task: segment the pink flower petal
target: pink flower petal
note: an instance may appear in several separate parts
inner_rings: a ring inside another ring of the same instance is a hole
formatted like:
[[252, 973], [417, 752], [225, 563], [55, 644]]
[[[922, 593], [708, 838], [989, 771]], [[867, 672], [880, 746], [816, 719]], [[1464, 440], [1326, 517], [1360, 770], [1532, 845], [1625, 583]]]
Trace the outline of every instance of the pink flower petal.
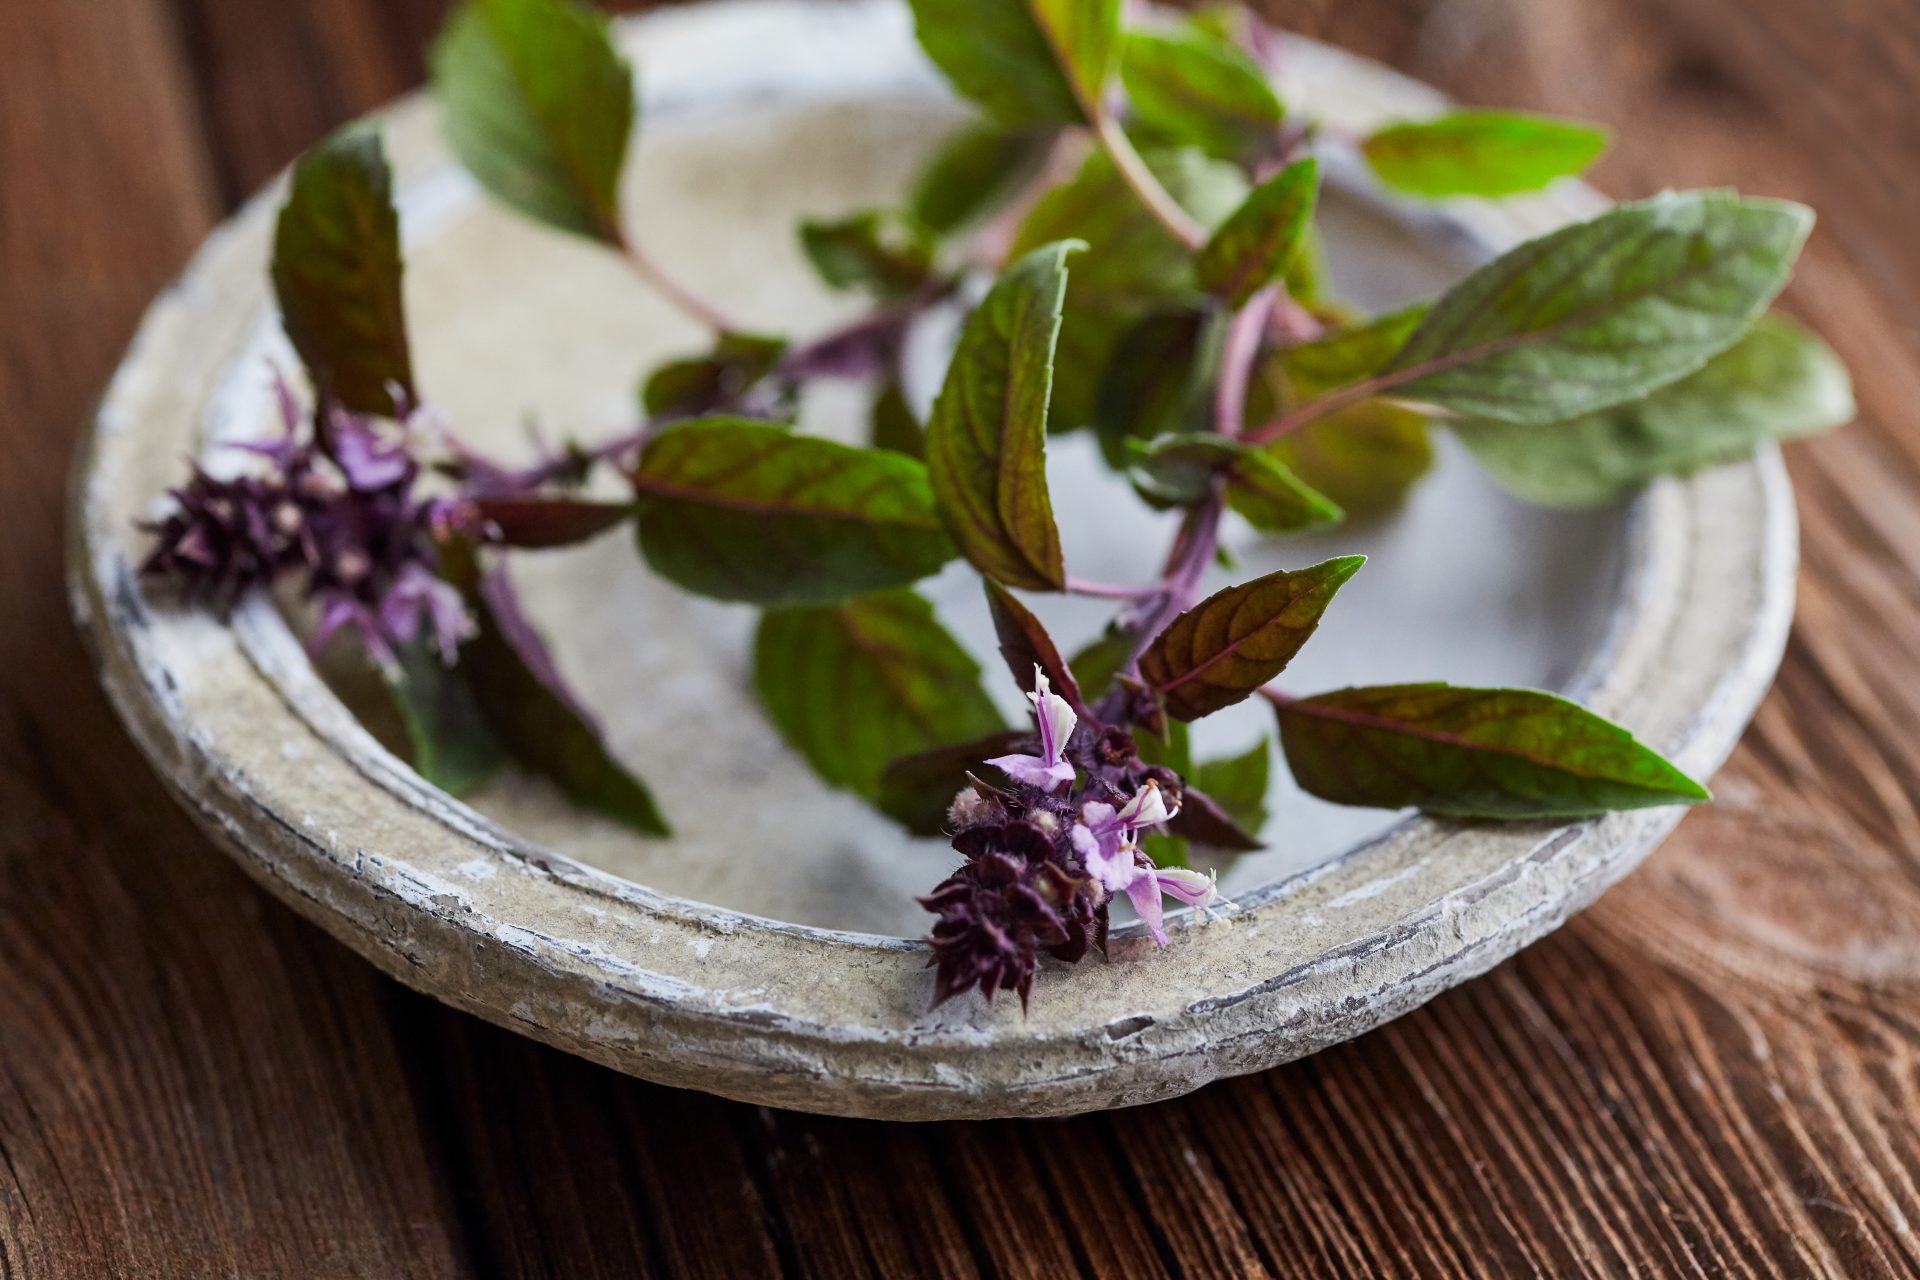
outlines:
[[1158, 885], [1152, 874], [1143, 874], [1134, 878], [1127, 888], [1127, 892], [1138, 915], [1158, 945], [1163, 947], [1167, 945], [1169, 940], [1163, 925], [1163, 912]]
[[1075, 779], [1075, 769], [1066, 761], [1049, 762], [1041, 757], [1024, 754], [1013, 754], [987, 760], [986, 763], [999, 769], [1018, 781], [1049, 791], [1061, 785], [1070, 785]]
[[1187, 869], [1169, 868], [1153, 872], [1159, 891], [1190, 905], [1205, 906], [1219, 898], [1214, 877]]

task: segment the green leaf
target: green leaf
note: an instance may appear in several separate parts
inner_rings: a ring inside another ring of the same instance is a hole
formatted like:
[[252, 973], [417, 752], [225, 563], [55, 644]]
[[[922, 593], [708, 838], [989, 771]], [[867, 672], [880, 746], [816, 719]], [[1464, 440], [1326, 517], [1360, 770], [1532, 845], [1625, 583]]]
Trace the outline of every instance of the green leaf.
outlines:
[[409, 738], [413, 768], [429, 783], [456, 797], [464, 796], [491, 776], [506, 759], [506, 753], [488, 725], [463, 669], [446, 665], [423, 639], [396, 647], [398, 670], [384, 673], [385, 685]]
[[1039, 0], [910, 0], [917, 38], [923, 50], [958, 93], [977, 102], [1005, 124], [1075, 124], [1085, 121], [1082, 105], [1035, 13]]
[[942, 390], [933, 407], [927, 434], [928, 466], [941, 517], [965, 556], [982, 572], [1010, 586], [1056, 591], [1064, 585], [1065, 570], [1045, 475], [1045, 435], [1055, 347], [1067, 277], [1065, 257], [1081, 245], [1068, 240], [1034, 250], [1009, 267], [964, 325]]
[[1813, 219], [1801, 205], [1708, 192], [1662, 196], [1613, 210], [1521, 246], [1479, 270], [1444, 295], [1372, 387], [1479, 417], [1522, 423], [1558, 421], [1633, 400], [1692, 372], [1740, 338], [1785, 282]]
[[[1159, 302], [1196, 296], [1192, 253], [1143, 207], [1105, 152], [1090, 153], [1073, 179], [1046, 192], [1028, 211], [1010, 253], [1017, 258], [1045, 245], [1069, 238], [1084, 241], [1087, 249], [1075, 263], [1073, 291], [1076, 304], [1092, 308], [1124, 302]], [[1217, 225], [1242, 204], [1248, 193], [1247, 181], [1233, 165], [1213, 160], [1193, 148], [1143, 151], [1145, 166], [1183, 208], [1206, 228]]]
[[[1355, 517], [1371, 517], [1391, 510], [1432, 466], [1432, 449], [1425, 417], [1413, 410], [1379, 399], [1343, 407], [1264, 447], [1266, 451], [1298, 479]], [[1370, 375], [1392, 357], [1426, 313], [1422, 303], [1305, 344], [1265, 354], [1256, 367], [1248, 401], [1247, 422], [1250, 431], [1303, 400], [1346, 387]]]
[[1279, 674], [1309, 638], [1336, 592], [1364, 564], [1364, 556], [1345, 556], [1298, 571], [1279, 571], [1217, 593], [1176, 618], [1148, 647], [1139, 664], [1142, 677], [1174, 718], [1191, 721], [1241, 701]]
[[1189, 778], [1192, 787], [1204, 792], [1242, 831], [1257, 835], [1267, 821], [1267, 804], [1271, 775], [1271, 753], [1268, 739], [1263, 738], [1242, 755], [1198, 763]]
[[1056, 349], [1053, 390], [1049, 409], [1048, 432], [1065, 433], [1097, 423], [1097, 406], [1107, 373], [1115, 367], [1121, 342], [1149, 313], [1148, 308], [1132, 304], [1117, 304], [1110, 307], [1075, 305], [1070, 295]]
[[1194, 262], [1198, 284], [1236, 309], [1245, 306], [1255, 293], [1282, 278], [1292, 263], [1313, 220], [1319, 181], [1318, 162], [1310, 157], [1293, 163], [1256, 189], [1210, 238]]
[[1392, 312], [1388, 312], [1305, 343], [1292, 346], [1277, 355], [1298, 396], [1317, 396], [1358, 382], [1382, 370], [1406, 344], [1432, 307], [1431, 302], [1421, 302]]
[[654, 570], [683, 587], [715, 598], [767, 604], [830, 603], [861, 592], [899, 586], [935, 572], [955, 554], [953, 544], [941, 527], [924, 465], [897, 453], [845, 445], [754, 420], [711, 417], [672, 427], [649, 442], [631, 479], [639, 501], [638, 534], [643, 553]]
[[1680, 474], [1746, 456], [1760, 442], [1803, 437], [1850, 421], [1855, 410], [1848, 370], [1822, 341], [1785, 317], [1766, 316], [1741, 340], [1695, 373], [1636, 402], [1571, 420], [1542, 426], [1468, 421], [1453, 424], [1457, 433], [1500, 485], [1528, 501], [1559, 507], [1594, 506], [1616, 501], [1660, 474]]
[[1146, 445], [1136, 445], [1136, 485], [1151, 504], [1164, 507], [1181, 506], [1197, 501], [1208, 492], [1216, 475], [1226, 474], [1226, 495], [1229, 505], [1262, 532], [1287, 532], [1315, 525], [1338, 522], [1345, 515], [1339, 507], [1302, 482], [1271, 453], [1212, 433], [1162, 437]]
[[1142, 848], [1157, 868], [1187, 868], [1191, 866], [1191, 841], [1185, 836], [1173, 833], [1173, 823], [1164, 830], [1146, 835], [1141, 842]]
[[1073, 672], [1038, 618], [1010, 591], [989, 579], [984, 584], [1000, 652], [1017, 684], [1025, 693], [1032, 694], [1036, 686], [1034, 674], [1036, 668], [1047, 677], [1054, 692], [1083, 716], [1088, 712]]
[[567, 691], [540, 637], [522, 613], [503, 570], [493, 569], [478, 578], [468, 594], [479, 616], [479, 632], [460, 649], [459, 665], [496, 737], [521, 766], [554, 782], [571, 798], [644, 834], [667, 836], [669, 829], [645, 785], [609, 754], [593, 716]]
[[930, 230], [945, 235], [986, 217], [1003, 206], [1037, 178], [1053, 148], [1057, 134], [1051, 129], [1007, 128], [987, 121], [964, 128], [946, 141], [919, 176], [908, 203], [908, 212]]
[[1161, 435], [1198, 433], [1208, 429], [1211, 413], [1213, 364], [1208, 317], [1197, 310], [1155, 311], [1130, 329], [1115, 347], [1096, 389], [1091, 423], [1107, 463], [1118, 471], [1127, 468], [1133, 459], [1132, 445]]
[[1168, 862], [1149, 842], [1148, 851], [1158, 865], [1190, 866], [1190, 849], [1192, 845], [1234, 852], [1252, 851], [1263, 847], [1258, 839], [1244, 830], [1200, 788], [1187, 787], [1183, 793], [1182, 806], [1166, 825], [1167, 835], [1157, 838], [1170, 841], [1176, 862]]
[[620, 174], [637, 114], [632, 70], [614, 47], [605, 17], [573, 0], [473, 0], [453, 17], [430, 54], [432, 77], [449, 142], [461, 162], [492, 195], [525, 214], [558, 229], [617, 245], [623, 243], [618, 189]]
[[724, 332], [717, 336], [713, 349], [705, 355], [668, 362], [654, 370], [642, 385], [642, 406], [651, 418], [687, 417], [714, 412], [735, 403], [752, 387], [775, 370], [788, 348], [785, 338], [732, 332]]
[[1253, 23], [1263, 21], [1256, 18], [1236, 0], [1220, 0], [1188, 9], [1183, 13], [1182, 26], [1215, 39], [1226, 42], [1236, 48], [1247, 47], [1250, 43]]
[[1165, 734], [1157, 734], [1144, 728], [1136, 729], [1133, 735], [1138, 756], [1143, 762], [1162, 766], [1185, 778], [1193, 772], [1194, 766], [1191, 749], [1191, 730], [1186, 723], [1177, 720], [1167, 721]]
[[[1059, 344], [1051, 419], [1053, 431], [1071, 430], [1091, 422], [1099, 385], [1122, 339], [1154, 311], [1196, 306], [1202, 299], [1193, 275], [1193, 255], [1146, 210], [1102, 152], [1090, 156], [1073, 180], [1051, 190], [1033, 205], [1016, 238], [1013, 256], [1068, 237], [1084, 240], [1089, 247], [1075, 262], [1064, 309], [1065, 321]], [[1146, 167], [1202, 226], [1215, 226], [1246, 197], [1247, 183], [1237, 168], [1188, 148], [1144, 153]]]
[[1362, 140], [1364, 157], [1384, 183], [1404, 193], [1430, 198], [1461, 196], [1500, 197], [1541, 190], [1557, 179], [1580, 173], [1603, 153], [1610, 138], [1604, 129], [1576, 122], [1516, 112], [1487, 110], [1458, 110], [1433, 120], [1392, 124]]
[[891, 210], [867, 210], [839, 220], [805, 220], [799, 227], [803, 250], [823, 281], [835, 289], [864, 291], [888, 300], [912, 294], [933, 280], [938, 243], [931, 231], [906, 214]]
[[919, 460], [925, 457], [925, 429], [913, 411], [897, 381], [888, 380], [877, 395], [871, 409], [870, 440], [875, 448], [889, 450]]
[[1238, 461], [1240, 453], [1248, 447], [1206, 432], [1159, 436], [1149, 441], [1126, 440], [1132, 483], [1141, 499], [1157, 510], [1170, 510], [1196, 503], [1210, 492], [1218, 475]]
[[981, 667], [939, 624], [930, 606], [911, 590], [901, 589], [857, 597], [835, 607], [774, 609], [764, 615], [755, 641], [755, 678], [760, 698], [788, 744], [806, 758], [825, 782], [872, 799], [878, 797], [882, 772], [897, 758], [993, 733], [1004, 727], [1004, 721], [980, 685]]
[[1003, 730], [975, 740], [895, 759], [883, 770], [873, 804], [917, 836], [939, 836], [949, 831], [947, 816], [952, 802], [967, 782], [967, 774], [981, 769], [985, 761], [1032, 747], [1035, 736], [1031, 728]]
[[1130, 31], [1125, 38], [1121, 58], [1121, 77], [1137, 120], [1151, 135], [1171, 143], [1193, 145], [1223, 159], [1240, 159], [1273, 144], [1286, 111], [1271, 82], [1249, 55], [1230, 41], [1202, 28], [1190, 26], [1162, 31]]
[[1265, 447], [1265, 452], [1300, 481], [1340, 508], [1348, 518], [1370, 518], [1394, 509], [1432, 465], [1433, 451], [1426, 419], [1417, 412], [1382, 401], [1367, 401], [1335, 412]]
[[1325, 308], [1333, 302], [1328, 277], [1327, 253], [1324, 238], [1316, 224], [1309, 224], [1305, 229], [1300, 246], [1287, 270], [1283, 282], [1288, 295], [1297, 303], [1311, 309]]
[[1414, 806], [1447, 815], [1501, 818], [1574, 818], [1619, 810], [1708, 800], [1709, 792], [1619, 726], [1557, 695], [1529, 690], [1459, 688], [1437, 683], [1348, 689], [1286, 703], [1277, 708], [1284, 751], [1296, 779], [1310, 794], [1341, 804], [1387, 808]]
[[1228, 505], [1259, 531], [1267, 533], [1286, 533], [1306, 528], [1337, 523], [1345, 519], [1345, 512], [1336, 503], [1307, 485], [1270, 450], [1242, 450], [1229, 473], [1226, 494]]
[[1122, 0], [1026, 0], [1089, 120], [1097, 115], [1118, 54], [1120, 40]]
[[[1256, 850], [1263, 847], [1256, 834], [1265, 820], [1265, 790], [1269, 767], [1264, 742], [1245, 756], [1197, 765], [1188, 777], [1180, 809], [1168, 824], [1167, 831], [1182, 840], [1208, 848], [1239, 852]], [[1204, 778], [1224, 791], [1218, 797], [1200, 782]]]
[[1084, 694], [1096, 702], [1108, 692], [1123, 669], [1138, 637], [1133, 631], [1110, 625], [1102, 635], [1081, 648], [1069, 660], [1068, 665]]
[[350, 126], [329, 136], [301, 159], [294, 169], [289, 197], [277, 220], [271, 275], [286, 331], [322, 395], [352, 411], [385, 416], [396, 414], [395, 387], [411, 402], [417, 402], [402, 300], [402, 266], [397, 216], [392, 200], [392, 177], [379, 134], [363, 127]]
[[631, 503], [609, 503], [568, 498], [528, 497], [524, 498], [482, 498], [473, 505], [489, 531], [489, 542], [526, 549], [551, 549], [585, 542], [620, 525], [635, 514]]

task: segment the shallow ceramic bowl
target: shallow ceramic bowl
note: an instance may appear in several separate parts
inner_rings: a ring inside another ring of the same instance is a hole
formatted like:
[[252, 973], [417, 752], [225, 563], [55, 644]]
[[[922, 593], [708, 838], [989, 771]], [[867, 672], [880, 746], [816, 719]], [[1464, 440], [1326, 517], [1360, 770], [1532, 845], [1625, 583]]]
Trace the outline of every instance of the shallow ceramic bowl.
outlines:
[[[1133, 926], [1117, 929], [1110, 960], [1044, 970], [1031, 1013], [967, 998], [931, 1011], [918, 893], [954, 861], [938, 842], [912, 842], [849, 796], [827, 790], [771, 738], [747, 690], [752, 610], [689, 598], [650, 578], [625, 538], [519, 559], [516, 570], [537, 620], [558, 624], [558, 660], [606, 715], [615, 748], [652, 782], [681, 834], [650, 842], [572, 809], [541, 783], [511, 777], [460, 803], [430, 787], [374, 738], [319, 678], [283, 614], [255, 599], [226, 622], [147, 595], [134, 521], [157, 513], [188, 456], [232, 467], [224, 442], [267, 429], [269, 363], [293, 367], [270, 306], [264, 273], [276, 188], [211, 237], [180, 283], [155, 305], [104, 401], [77, 470], [71, 553], [73, 601], [115, 706], [183, 804], [269, 889], [400, 980], [486, 1018], [637, 1076], [774, 1105], [888, 1118], [1058, 1114], [1151, 1101], [1309, 1053], [1393, 1018], [1541, 936], [1624, 874], [1675, 824], [1679, 810], [1640, 811], [1577, 824], [1455, 822], [1332, 808], [1276, 783], [1270, 848], [1227, 869], [1238, 910], [1210, 924], [1182, 920], [1161, 952]], [[1377, 553], [1286, 679], [1292, 689], [1419, 678], [1542, 685], [1572, 691], [1704, 777], [1730, 750], [1777, 665], [1790, 614], [1795, 541], [1790, 498], [1776, 454], [1656, 486], [1626, 509], [1573, 516], [1525, 508], [1498, 495], [1444, 439], [1436, 474], [1393, 520], [1284, 543], [1234, 535], [1245, 574], [1356, 549]], [[793, 245], [792, 221], [889, 199], [961, 112], [916, 54], [903, 5], [737, 0], [654, 15], [624, 27], [647, 91], [629, 198], [641, 238], [702, 291], [764, 329], [817, 333], [849, 308], [812, 283]], [[634, 375], [703, 339], [594, 248], [541, 231], [488, 204], [449, 161], [431, 104], [416, 98], [384, 116], [399, 172], [420, 380], [435, 403], [476, 443], [513, 451], [526, 413], [589, 438], [629, 425]], [[1494, 251], [1601, 205], [1578, 185], [1534, 201], [1398, 216], [1337, 167], [1327, 201], [1334, 272], [1343, 291], [1380, 307], [1431, 291]], [[1101, 474], [1084, 442], [1063, 438], [1050, 461], [1076, 572], [1137, 579], [1168, 533]], [[1347, 128], [1436, 107], [1434, 94], [1375, 66], [1305, 43], [1291, 57], [1289, 94]], [[957, 569], [927, 587], [953, 627], [987, 653], [978, 589]], [[1271, 726], [1249, 708], [1206, 722], [1205, 751], [1239, 748]], [[811, 428], [852, 434], [858, 401], [827, 392], [805, 406]], [[1098, 625], [1092, 602], [1066, 601], [1047, 615], [1064, 633]]]

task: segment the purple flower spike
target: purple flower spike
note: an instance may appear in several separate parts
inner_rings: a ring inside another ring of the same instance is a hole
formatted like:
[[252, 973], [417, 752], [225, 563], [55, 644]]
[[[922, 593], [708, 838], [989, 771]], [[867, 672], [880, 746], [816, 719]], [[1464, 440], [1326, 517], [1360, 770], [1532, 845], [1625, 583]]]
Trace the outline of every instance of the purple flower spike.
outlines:
[[1071, 963], [1083, 958], [1090, 946], [1104, 946], [1105, 912], [1092, 896], [1095, 888], [1061, 845], [1060, 824], [1050, 811], [1041, 810], [1019, 820], [989, 820], [965, 830], [954, 841], [969, 861], [919, 902], [939, 918], [929, 936], [936, 968], [935, 1005], [969, 988], [978, 988], [989, 1002], [998, 990], [1014, 990], [1025, 1008], [1030, 996], [1040, 950]]
[[263, 461], [256, 473], [223, 481], [196, 469], [187, 485], [173, 492], [174, 511], [146, 526], [156, 539], [143, 570], [175, 580], [187, 594], [229, 605], [248, 589], [268, 585], [285, 573], [300, 573], [320, 616], [309, 647], [317, 653], [341, 630], [353, 631], [376, 662], [392, 671], [399, 649], [424, 633], [447, 662], [475, 629], [458, 590], [437, 575], [439, 540], [473, 531], [477, 517], [470, 504], [459, 499], [427, 498], [414, 491], [423, 469], [414, 451], [419, 426], [432, 420], [426, 407], [395, 401], [409, 420], [397, 427], [336, 409], [328, 413], [324, 453], [285, 379], [275, 379], [282, 429], [278, 435], [239, 446]]
[[1027, 696], [1034, 704], [1041, 744], [1041, 755], [1012, 754], [985, 761], [1015, 780], [1051, 793], [1062, 786], [1071, 786], [1076, 776], [1075, 767], [1063, 757], [1064, 749], [1077, 724], [1077, 715], [1066, 700], [1052, 693], [1049, 680], [1037, 665], [1035, 671], [1035, 690]]

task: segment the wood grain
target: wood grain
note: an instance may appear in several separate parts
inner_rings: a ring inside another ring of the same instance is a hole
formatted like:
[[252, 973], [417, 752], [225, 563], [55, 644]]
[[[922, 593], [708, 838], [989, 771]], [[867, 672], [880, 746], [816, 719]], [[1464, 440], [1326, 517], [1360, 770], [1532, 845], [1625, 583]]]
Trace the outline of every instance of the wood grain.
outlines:
[[1588, 115], [1619, 131], [1599, 183], [1617, 196], [1716, 182], [1814, 201], [1823, 219], [1789, 303], [1839, 347], [1858, 377], [1862, 422], [1790, 454], [1805, 534], [1797, 634], [1776, 690], [1704, 810], [1629, 880], [1556, 936], [1416, 1014], [1314, 1059], [1149, 1109], [1052, 1123], [892, 1127], [771, 1112], [636, 1084], [402, 992], [249, 886], [173, 808], [110, 718], [64, 614], [58, 531], [67, 452], [139, 311], [213, 220], [325, 129], [407, 88], [444, 6], [434, 0], [89, 0], [86, 4], [0, 5], [0, 440], [0, 855], [0, 1275], [1057, 1275], [1069, 1273], [1344, 1275], [1902, 1275], [1920, 1265], [1920, 418], [1920, 244], [1910, 232], [1920, 181], [1920, 13], [1898, 0], [1294, 0], [1275, 17], [1433, 80], [1463, 98]]

